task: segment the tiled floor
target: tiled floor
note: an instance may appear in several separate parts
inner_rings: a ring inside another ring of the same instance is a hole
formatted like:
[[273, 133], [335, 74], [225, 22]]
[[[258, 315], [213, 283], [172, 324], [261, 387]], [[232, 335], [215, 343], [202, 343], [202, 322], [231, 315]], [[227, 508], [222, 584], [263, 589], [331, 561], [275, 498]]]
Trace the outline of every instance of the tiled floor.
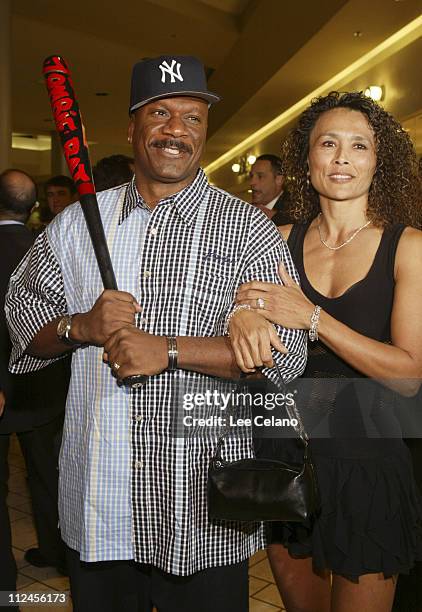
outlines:
[[[13, 435], [9, 453], [9, 467], [10, 471], [8, 503], [11, 521], [13, 550], [18, 568], [18, 578], [17, 587], [20, 592], [40, 592], [53, 593], [70, 591], [68, 578], [62, 576], [52, 568], [37, 568], [27, 564], [24, 558], [24, 551], [37, 545], [37, 540], [32, 518], [30, 500], [23, 460], [17, 440]], [[21, 612], [35, 612], [39, 610], [55, 610], [63, 612], [72, 612], [72, 606], [70, 602], [68, 606], [20, 606]]]
[[[12, 538], [13, 548], [18, 568], [18, 590], [22, 592], [69, 592], [69, 582], [67, 578], [60, 575], [52, 568], [37, 568], [27, 564], [23, 557], [26, 549], [36, 546], [37, 540], [32, 518], [30, 500], [23, 460], [17, 439], [13, 436], [10, 449], [9, 458], [10, 473], [8, 502], [12, 526]], [[250, 603], [250, 612], [278, 612], [284, 608], [273, 579], [266, 556], [265, 551], [259, 551], [250, 561], [249, 581]], [[21, 612], [35, 612], [39, 610], [49, 611], [72, 612], [72, 606], [70, 602], [68, 606], [21, 606]], [[200, 612], [200, 604], [197, 611]]]
[[285, 610], [277, 588], [275, 584], [265, 551], [259, 551], [250, 559], [249, 580], [250, 612], [273, 612]]

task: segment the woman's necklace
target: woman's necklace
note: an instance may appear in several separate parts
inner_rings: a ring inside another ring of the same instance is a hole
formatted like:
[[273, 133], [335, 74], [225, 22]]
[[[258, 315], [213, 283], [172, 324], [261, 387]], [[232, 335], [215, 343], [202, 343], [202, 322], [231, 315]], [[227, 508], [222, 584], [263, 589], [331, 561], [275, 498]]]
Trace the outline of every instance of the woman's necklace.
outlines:
[[335, 251], [340, 249], [352, 241], [358, 234], [362, 230], [368, 226], [371, 222], [371, 220], [367, 221], [365, 224], [360, 227], [344, 242], [337, 246], [332, 246], [328, 245], [326, 241], [322, 238], [321, 229], [320, 227], [321, 223], [322, 213], [318, 213], [320, 218], [317, 226], [321, 243], [327, 248], [331, 250]]

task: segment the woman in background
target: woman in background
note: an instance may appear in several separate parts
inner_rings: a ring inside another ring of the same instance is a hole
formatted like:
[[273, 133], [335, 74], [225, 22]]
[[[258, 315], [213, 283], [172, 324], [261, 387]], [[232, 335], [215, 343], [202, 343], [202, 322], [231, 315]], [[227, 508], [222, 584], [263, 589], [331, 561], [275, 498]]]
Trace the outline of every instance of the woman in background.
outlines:
[[[240, 287], [237, 303], [250, 305], [250, 310], [240, 308], [230, 320], [229, 332], [238, 364], [246, 373], [269, 362], [268, 326], [274, 323], [290, 328], [310, 329], [310, 352], [305, 377], [340, 379], [366, 377], [382, 380], [385, 386], [407, 397], [417, 393], [422, 375], [422, 240], [421, 189], [416, 156], [408, 135], [389, 113], [361, 93], [333, 93], [312, 102], [283, 146], [284, 174], [291, 177], [292, 216], [298, 223], [279, 228], [288, 243], [301, 280], [301, 288], [280, 268], [283, 286], [255, 281]], [[419, 528], [422, 516], [422, 508], [414, 480], [408, 450], [401, 439], [366, 438], [357, 396], [344, 392], [336, 398], [330, 420], [334, 437], [310, 439], [322, 497], [322, 509], [311, 530], [284, 523], [273, 526], [268, 554], [287, 612], [388, 612], [392, 607], [397, 574], [408, 572], [422, 553]], [[290, 458], [288, 444], [280, 445], [279, 458]]]

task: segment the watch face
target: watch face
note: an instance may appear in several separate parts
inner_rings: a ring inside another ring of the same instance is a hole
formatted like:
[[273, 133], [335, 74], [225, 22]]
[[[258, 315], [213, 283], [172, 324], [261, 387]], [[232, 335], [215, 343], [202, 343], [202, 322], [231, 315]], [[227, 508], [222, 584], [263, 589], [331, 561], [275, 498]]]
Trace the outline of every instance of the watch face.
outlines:
[[70, 326], [70, 318], [69, 316], [65, 316], [59, 321], [57, 329], [57, 334], [59, 337], [63, 337], [66, 332], [66, 331]]

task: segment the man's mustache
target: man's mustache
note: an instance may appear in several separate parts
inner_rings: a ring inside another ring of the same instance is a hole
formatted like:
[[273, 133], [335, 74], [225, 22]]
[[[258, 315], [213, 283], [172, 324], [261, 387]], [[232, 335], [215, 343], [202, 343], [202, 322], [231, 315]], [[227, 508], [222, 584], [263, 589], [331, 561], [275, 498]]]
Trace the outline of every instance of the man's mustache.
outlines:
[[180, 150], [178, 151], [185, 152], [190, 154], [194, 153], [192, 147], [188, 144], [178, 140], [172, 139], [167, 139], [161, 140], [155, 140], [151, 142], [151, 146], [159, 148], [176, 148]]

